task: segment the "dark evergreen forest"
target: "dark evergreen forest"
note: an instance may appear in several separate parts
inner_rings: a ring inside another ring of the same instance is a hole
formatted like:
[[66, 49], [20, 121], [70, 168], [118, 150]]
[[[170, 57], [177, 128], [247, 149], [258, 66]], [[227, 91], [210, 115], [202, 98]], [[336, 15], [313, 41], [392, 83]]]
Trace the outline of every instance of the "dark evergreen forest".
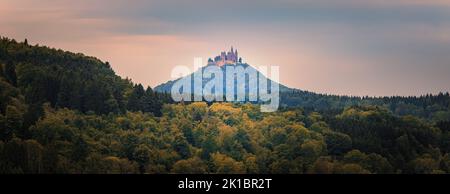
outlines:
[[450, 173], [450, 98], [448, 93], [431, 94], [415, 97], [357, 97], [328, 95], [299, 90], [292, 90], [281, 94], [281, 110], [271, 113], [260, 113], [258, 104], [242, 103], [173, 103], [169, 94], [157, 92], [116, 75], [109, 64], [96, 58], [38, 45], [29, 45], [26, 40], [22, 42], [7, 38], [0, 38], [0, 173], [326, 173], [372, 173], [376, 174], [395, 173]]

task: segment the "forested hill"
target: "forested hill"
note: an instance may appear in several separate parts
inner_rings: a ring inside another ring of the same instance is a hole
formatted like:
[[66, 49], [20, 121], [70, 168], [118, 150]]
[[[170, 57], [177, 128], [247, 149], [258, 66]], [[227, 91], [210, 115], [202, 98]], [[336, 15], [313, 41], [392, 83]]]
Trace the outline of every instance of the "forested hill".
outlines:
[[19, 42], [6, 38], [0, 38], [0, 173], [265, 173], [450, 173], [450, 137], [449, 94], [441, 94], [436, 96], [377, 98], [365, 98], [323, 95], [300, 91], [282, 92], [282, 101], [286, 106], [277, 112], [261, 113], [257, 105], [245, 103], [213, 103], [197, 102], [188, 104], [171, 102], [168, 94], [161, 94], [116, 75], [107, 62], [103, 62], [95, 58], [40, 46], [30, 46], [27, 41]]
[[[239, 62], [235, 64], [227, 64], [219, 67], [223, 74], [222, 76], [223, 78], [223, 87], [227, 84], [226, 76], [227, 78], [227, 73], [226, 69], [230, 67], [233, 69], [236, 68], [236, 69], [241, 68], [248, 72], [256, 72], [257, 79], [255, 83], [257, 84], [256, 91], [260, 91], [259, 84], [259, 80], [267, 80], [269, 92], [271, 88], [271, 84], [278, 83], [265, 76], [254, 67], [246, 63], [239, 63]], [[195, 94], [194, 83], [194, 74], [198, 74], [202, 75], [206, 70], [209, 66], [215, 66], [214, 64], [210, 64], [207, 66], [205, 66], [188, 75], [183, 78], [185, 79], [187, 78], [191, 80], [191, 85], [190, 92], [194, 95], [202, 95], [200, 94]], [[165, 93], [171, 92], [172, 87], [174, 83], [182, 79], [182, 78], [179, 78], [178, 79], [169, 81], [165, 83], [159, 85], [155, 87], [155, 91]], [[248, 95], [250, 91], [249, 89], [248, 80], [246, 80], [245, 83], [239, 83], [235, 82], [233, 87], [237, 94], [237, 88], [243, 88], [244, 93]], [[294, 89], [288, 87], [278, 82], [279, 92], [290, 92], [294, 90]], [[208, 78], [202, 77], [202, 87], [205, 87], [206, 83], [211, 81], [215, 78]], [[224, 87], [222, 93], [226, 96], [227, 93], [226, 88], [228, 87]], [[234, 76], [237, 80], [238, 75]]]
[[168, 96], [153, 92], [151, 88], [144, 89], [142, 85], [135, 85], [128, 79], [123, 79], [115, 74], [108, 62], [103, 62], [96, 58], [87, 56], [80, 53], [74, 53], [37, 45], [33, 46], [28, 44], [27, 40], [20, 42], [6, 38], [0, 38], [0, 83], [1, 91], [0, 112], [5, 113], [7, 106], [12, 102], [23, 109], [30, 123], [34, 121], [42, 114], [41, 108], [43, 103], [48, 102], [53, 107], [64, 107], [78, 110], [85, 113], [91, 111], [98, 114], [123, 113], [127, 110], [151, 112], [159, 116], [162, 103], [169, 100]]
[[[368, 97], [323, 94], [299, 89], [291, 88], [279, 83], [280, 99], [280, 107], [285, 108], [303, 108], [311, 111], [326, 112], [334, 111], [335, 114], [341, 112], [346, 108], [354, 106], [361, 106], [370, 105], [381, 106], [391, 111], [398, 116], [412, 115], [435, 121], [445, 120], [450, 117], [450, 96], [448, 91], [443, 91], [437, 94], [425, 94], [421, 96], [412, 96]], [[246, 63], [237, 62], [234, 64], [227, 64], [220, 67], [224, 78], [226, 77], [226, 67], [249, 69], [260, 74], [257, 69]], [[175, 83], [182, 78], [174, 80], [170, 80], [155, 87], [155, 91], [169, 93]], [[191, 83], [191, 87], [189, 91], [194, 95], [202, 95], [194, 93], [194, 74], [201, 74], [209, 65], [217, 66], [213, 63], [196, 70], [198, 71], [184, 77], [190, 79]], [[249, 94], [248, 80], [244, 83], [240, 83], [234, 82], [233, 88], [242, 88], [245, 94]], [[202, 77], [202, 84], [203, 87], [214, 78], [203, 78]], [[269, 84], [273, 82], [270, 78], [268, 78], [263, 75], [263, 79], [267, 79]], [[228, 93], [224, 88], [223, 94]], [[226, 85], [226, 80], [224, 79], [223, 85]], [[259, 87], [255, 90], [259, 91]], [[245, 102], [249, 102], [247, 98]]]

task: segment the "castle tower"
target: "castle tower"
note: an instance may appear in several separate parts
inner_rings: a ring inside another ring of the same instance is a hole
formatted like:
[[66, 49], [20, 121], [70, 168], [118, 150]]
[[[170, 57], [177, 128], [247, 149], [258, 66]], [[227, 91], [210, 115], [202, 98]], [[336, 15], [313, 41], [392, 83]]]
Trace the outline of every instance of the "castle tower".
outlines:
[[222, 66], [226, 64], [237, 64], [239, 61], [238, 53], [237, 49], [235, 50], [232, 45], [230, 51], [222, 51], [220, 55], [215, 57], [213, 63], [217, 65], [218, 66]]
[[226, 57], [226, 52], [221, 52], [221, 60], [224, 61], [225, 61]]

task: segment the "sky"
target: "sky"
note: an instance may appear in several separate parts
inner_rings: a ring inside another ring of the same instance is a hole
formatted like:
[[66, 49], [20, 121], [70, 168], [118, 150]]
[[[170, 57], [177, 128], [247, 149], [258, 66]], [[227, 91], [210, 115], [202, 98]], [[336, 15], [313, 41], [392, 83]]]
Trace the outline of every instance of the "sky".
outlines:
[[450, 1], [445, 0], [266, 0], [79, 0], [0, 0], [0, 35], [19, 40], [27, 38], [29, 43], [43, 45], [97, 57], [103, 61], [108, 61], [119, 76], [131, 78], [134, 82], [154, 87], [171, 79], [171, 70], [178, 65], [192, 66], [195, 57], [202, 57], [205, 61], [232, 46], [237, 49], [244, 62], [254, 66], [268, 65], [276, 65], [280, 67], [280, 82], [287, 86], [320, 93], [365, 96], [417, 95], [450, 91]]

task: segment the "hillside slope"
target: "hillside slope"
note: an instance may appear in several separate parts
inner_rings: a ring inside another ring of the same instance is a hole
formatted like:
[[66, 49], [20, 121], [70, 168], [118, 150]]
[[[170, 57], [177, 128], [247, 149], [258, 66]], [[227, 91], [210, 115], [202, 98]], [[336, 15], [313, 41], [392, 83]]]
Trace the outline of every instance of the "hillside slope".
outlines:
[[[303, 103], [304, 107], [291, 106], [272, 113], [262, 113], [257, 105], [246, 103], [208, 103], [202, 102], [170, 104], [162, 105], [166, 96], [116, 76], [108, 64], [94, 58], [44, 47], [34, 46], [3, 38], [0, 45], [0, 173], [184, 173], [249, 173], [253, 174], [290, 173], [450, 173], [450, 130], [448, 93], [435, 96], [387, 98], [364, 98], [332, 96], [296, 91], [284, 92], [294, 103]], [[396, 105], [400, 108], [401, 102], [407, 107], [399, 110], [425, 110], [433, 119], [425, 119], [412, 116], [398, 116], [385, 107]], [[354, 102], [360, 104], [340, 110], [334, 108], [349, 105]], [[375, 106], [364, 103], [380, 104]]]
[[[271, 83], [276, 83], [262, 74], [252, 66], [246, 63], [237, 63], [234, 65], [226, 65], [219, 67], [222, 71], [224, 88], [223, 93], [226, 94], [226, 79], [227, 75], [226, 70], [227, 67], [237, 68], [242, 67], [242, 68], [247, 70], [247, 68], [251, 71], [257, 72], [258, 77], [259, 75], [263, 76], [262, 80], [267, 80], [268, 86], [269, 89]], [[163, 92], [170, 93], [172, 87], [174, 83], [178, 81], [183, 78], [177, 78], [179, 79], [169, 81], [165, 83], [159, 85], [155, 87], [155, 91], [159, 92]], [[248, 94], [249, 90], [248, 81], [248, 76], [245, 83], [237, 83], [237, 81], [234, 81], [234, 85], [233, 87], [235, 90], [235, 94], [237, 89], [238, 88], [244, 88], [244, 91]], [[184, 77], [190, 77], [192, 81], [191, 82], [191, 87], [192, 85], [191, 91], [194, 91], [194, 82], [193, 78], [195, 73], [202, 72], [206, 71], [204, 70], [209, 66], [205, 66], [200, 69], [196, 70], [197, 71]], [[288, 92], [294, 90], [290, 88], [279, 83], [279, 88], [280, 92]], [[204, 87], [206, 83], [207, 83], [214, 79], [215, 78], [203, 78], [202, 81], [202, 87]], [[257, 89], [259, 92], [259, 85]], [[193, 92], [194, 95], [198, 95], [196, 94]], [[259, 83], [259, 80], [256, 82]]]
[[25, 125], [28, 126], [35, 122], [43, 114], [42, 103], [49, 103], [51, 107], [75, 109], [85, 113], [90, 112], [99, 114], [124, 113], [128, 110], [150, 112], [159, 115], [162, 103], [170, 100], [167, 95], [156, 94], [151, 88], [144, 89], [142, 85], [133, 83], [129, 80], [116, 75], [108, 62], [104, 62], [94, 57], [86, 56], [80, 53], [74, 53], [37, 45], [33, 46], [28, 44], [26, 40], [22, 43], [8, 38], [0, 38], [0, 75], [2, 98], [0, 105], [0, 113], [5, 113], [9, 103], [22, 104], [25, 114]]

